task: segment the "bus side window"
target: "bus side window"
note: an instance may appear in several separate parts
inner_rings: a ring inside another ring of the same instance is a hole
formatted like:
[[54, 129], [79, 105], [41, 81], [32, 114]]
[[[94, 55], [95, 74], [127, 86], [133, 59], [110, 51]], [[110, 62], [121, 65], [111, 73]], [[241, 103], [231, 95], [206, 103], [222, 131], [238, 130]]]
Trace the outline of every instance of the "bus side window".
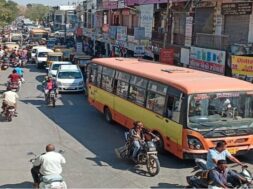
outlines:
[[167, 109], [166, 111], [167, 115], [166, 115], [168, 118], [173, 120], [174, 121], [179, 122], [180, 118], [180, 98], [178, 97], [170, 96], [169, 94], [167, 101]]

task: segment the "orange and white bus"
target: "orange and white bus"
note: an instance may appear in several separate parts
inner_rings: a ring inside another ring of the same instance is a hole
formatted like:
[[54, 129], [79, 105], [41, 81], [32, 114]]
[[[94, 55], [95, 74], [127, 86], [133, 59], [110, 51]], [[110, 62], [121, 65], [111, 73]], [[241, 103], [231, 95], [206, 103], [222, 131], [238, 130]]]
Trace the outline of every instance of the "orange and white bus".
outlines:
[[132, 128], [134, 121], [139, 120], [143, 122], [145, 127], [149, 129], [161, 138], [160, 148], [168, 151], [182, 159], [192, 159], [198, 157], [205, 157], [209, 149], [215, 146], [218, 141], [226, 141], [228, 150], [233, 154], [242, 154], [248, 152], [253, 149], [253, 84], [236, 79], [190, 69], [129, 58], [101, 58], [93, 60], [88, 69], [88, 95], [89, 103], [105, 114], [105, 117], [108, 122], [115, 121], [128, 128]]

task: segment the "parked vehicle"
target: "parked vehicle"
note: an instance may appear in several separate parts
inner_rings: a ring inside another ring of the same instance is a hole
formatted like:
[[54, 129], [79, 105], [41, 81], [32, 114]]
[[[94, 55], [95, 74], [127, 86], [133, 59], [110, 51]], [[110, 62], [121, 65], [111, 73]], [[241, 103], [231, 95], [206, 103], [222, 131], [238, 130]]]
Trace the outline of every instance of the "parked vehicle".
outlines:
[[[157, 154], [158, 154], [156, 148], [155, 142], [158, 141], [155, 139], [153, 139], [149, 141], [142, 141], [142, 143], [140, 151], [138, 152], [137, 159], [137, 164], [141, 164], [146, 165], [148, 171], [151, 176], [154, 176], [158, 174], [160, 170], [160, 163]], [[129, 137], [129, 132], [125, 132], [125, 137], [126, 143], [122, 150], [120, 150], [120, 157], [123, 159], [131, 159], [134, 148], [132, 144], [132, 140]]]
[[9, 68], [10, 64], [9, 66], [9, 62], [8, 58], [3, 58], [5, 59], [1, 61], [1, 70], [5, 70]]

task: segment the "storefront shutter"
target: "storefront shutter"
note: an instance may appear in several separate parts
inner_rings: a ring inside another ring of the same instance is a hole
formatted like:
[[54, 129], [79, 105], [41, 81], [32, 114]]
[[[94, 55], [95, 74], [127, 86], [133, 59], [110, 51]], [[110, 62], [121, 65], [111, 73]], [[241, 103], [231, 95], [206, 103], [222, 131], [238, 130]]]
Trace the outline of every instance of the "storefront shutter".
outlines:
[[211, 34], [213, 33], [214, 17], [214, 7], [202, 7], [200, 8], [196, 8], [195, 12], [194, 25], [194, 33], [202, 33]]
[[247, 43], [248, 41], [248, 33], [249, 29], [250, 15], [226, 15], [225, 18], [224, 29], [224, 33], [227, 35], [229, 35], [229, 42], [230, 44], [239, 43]]

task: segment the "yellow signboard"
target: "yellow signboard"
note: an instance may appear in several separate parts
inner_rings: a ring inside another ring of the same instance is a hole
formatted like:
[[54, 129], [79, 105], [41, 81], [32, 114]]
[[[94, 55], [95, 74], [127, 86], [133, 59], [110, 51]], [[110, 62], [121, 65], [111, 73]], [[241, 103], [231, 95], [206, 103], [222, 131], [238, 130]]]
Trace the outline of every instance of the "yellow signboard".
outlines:
[[253, 57], [243, 56], [232, 56], [232, 70], [233, 74], [237, 74], [246, 76], [251, 77], [253, 77]]

